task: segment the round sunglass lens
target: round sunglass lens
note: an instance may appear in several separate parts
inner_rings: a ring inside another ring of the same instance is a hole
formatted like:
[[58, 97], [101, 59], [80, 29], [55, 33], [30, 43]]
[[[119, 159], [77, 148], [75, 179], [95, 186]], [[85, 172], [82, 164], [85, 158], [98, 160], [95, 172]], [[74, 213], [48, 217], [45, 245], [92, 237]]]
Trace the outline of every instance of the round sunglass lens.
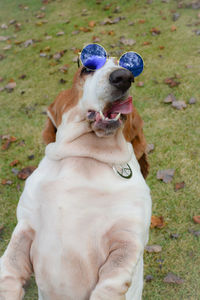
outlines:
[[134, 76], [135, 77], [139, 76], [142, 73], [143, 69], [144, 66], [142, 57], [138, 54], [134, 52], [128, 52], [121, 56], [121, 57], [119, 61], [119, 65], [124, 68], [128, 69]]
[[82, 50], [80, 58], [82, 63], [85, 67], [89, 69], [94, 70], [101, 68], [105, 63], [106, 61], [106, 53], [105, 49], [101, 46], [97, 44], [89, 44]]

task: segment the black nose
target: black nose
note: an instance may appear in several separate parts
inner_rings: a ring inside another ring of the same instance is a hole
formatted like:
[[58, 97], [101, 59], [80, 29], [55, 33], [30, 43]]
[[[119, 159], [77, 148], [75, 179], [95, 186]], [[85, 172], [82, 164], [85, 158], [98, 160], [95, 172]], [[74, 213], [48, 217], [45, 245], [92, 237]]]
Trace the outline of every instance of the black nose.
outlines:
[[125, 69], [120, 69], [113, 71], [110, 75], [109, 80], [111, 85], [115, 86], [116, 88], [121, 90], [123, 92], [127, 91], [130, 87], [132, 82], [134, 82], [134, 77], [130, 71]]

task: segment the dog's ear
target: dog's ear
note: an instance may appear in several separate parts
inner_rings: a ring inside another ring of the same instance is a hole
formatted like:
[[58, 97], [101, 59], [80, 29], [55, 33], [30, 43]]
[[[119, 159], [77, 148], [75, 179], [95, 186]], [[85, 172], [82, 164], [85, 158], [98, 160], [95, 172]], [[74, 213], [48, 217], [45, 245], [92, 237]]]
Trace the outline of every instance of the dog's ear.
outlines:
[[45, 127], [42, 134], [45, 144], [49, 144], [50, 143], [55, 142], [56, 134], [57, 130], [56, 121], [56, 113], [53, 108], [54, 104], [53, 102], [48, 108], [47, 113], [48, 116]]
[[136, 157], [140, 165], [141, 171], [143, 175], [144, 178], [146, 178], [149, 172], [149, 164], [147, 160], [146, 148], [147, 148], [146, 142], [143, 131], [143, 122], [135, 107], [133, 105], [133, 110], [131, 114], [127, 116], [127, 119], [124, 126], [123, 132], [126, 140], [132, 144]]

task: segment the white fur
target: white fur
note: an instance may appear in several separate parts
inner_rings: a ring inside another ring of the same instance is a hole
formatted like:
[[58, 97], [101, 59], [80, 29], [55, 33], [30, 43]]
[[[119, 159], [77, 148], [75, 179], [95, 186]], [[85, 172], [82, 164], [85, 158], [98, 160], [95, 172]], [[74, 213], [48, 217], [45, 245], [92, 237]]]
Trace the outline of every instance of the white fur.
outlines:
[[[115, 66], [111, 60], [90, 79], [86, 80], [82, 99], [79, 103], [80, 114], [69, 122], [73, 109], [65, 114], [57, 133], [56, 142], [47, 146], [45, 156], [31, 176], [27, 179], [24, 191], [20, 199], [17, 210], [18, 224], [5, 253], [0, 260], [0, 300], [20, 300], [23, 294], [22, 286], [30, 275], [32, 266], [34, 270], [38, 287], [40, 300], [119, 300], [124, 299], [121, 295], [126, 286], [126, 282], [132, 282], [126, 296], [126, 300], [141, 300], [143, 281], [143, 251], [148, 239], [151, 211], [151, 201], [150, 192], [140, 171], [140, 167], [130, 144], [126, 142], [120, 128], [113, 139], [112, 151], [107, 152], [111, 138], [101, 139], [95, 150], [93, 141], [97, 141], [87, 122], [83, 117], [82, 112], [92, 108], [99, 110], [105, 105], [106, 97], [109, 93], [105, 78]], [[129, 179], [124, 179], [113, 171], [112, 166], [116, 164], [129, 162], [134, 175]], [[119, 260], [109, 263], [113, 252], [120, 250], [124, 254], [119, 254]], [[111, 245], [115, 250], [109, 250], [110, 237], [114, 239], [116, 235], [120, 246]], [[103, 88], [98, 85], [100, 78]], [[127, 263], [122, 265], [124, 259]], [[115, 230], [110, 230], [116, 226]]]

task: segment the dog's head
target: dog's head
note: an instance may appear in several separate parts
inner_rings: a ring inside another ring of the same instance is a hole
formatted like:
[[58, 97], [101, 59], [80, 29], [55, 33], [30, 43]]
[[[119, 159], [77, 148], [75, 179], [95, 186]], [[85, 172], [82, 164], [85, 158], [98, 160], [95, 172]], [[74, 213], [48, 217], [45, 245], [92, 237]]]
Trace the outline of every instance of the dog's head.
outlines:
[[[119, 67], [113, 59], [108, 59], [104, 66], [98, 70], [92, 71], [83, 66], [84, 67], [79, 68], [74, 77], [72, 88], [66, 91], [61, 92], [55, 100], [49, 107], [47, 112], [48, 116], [48, 120], [43, 135], [44, 140], [47, 144], [55, 141], [56, 132], [58, 127], [63, 123], [63, 119], [68, 122], [72, 122], [77, 123], [81, 121], [87, 123], [88, 131], [90, 131], [100, 138], [105, 137], [113, 136], [119, 128], [123, 128], [124, 135], [127, 141], [132, 142], [135, 149], [137, 159], [140, 160], [145, 153], [146, 144], [142, 130], [143, 123], [135, 108], [132, 106], [132, 99], [129, 95], [129, 89], [134, 79], [133, 75], [129, 70]], [[148, 171], [146, 170], [143, 175], [147, 175]], [[145, 170], [149, 167], [145, 166]]]

